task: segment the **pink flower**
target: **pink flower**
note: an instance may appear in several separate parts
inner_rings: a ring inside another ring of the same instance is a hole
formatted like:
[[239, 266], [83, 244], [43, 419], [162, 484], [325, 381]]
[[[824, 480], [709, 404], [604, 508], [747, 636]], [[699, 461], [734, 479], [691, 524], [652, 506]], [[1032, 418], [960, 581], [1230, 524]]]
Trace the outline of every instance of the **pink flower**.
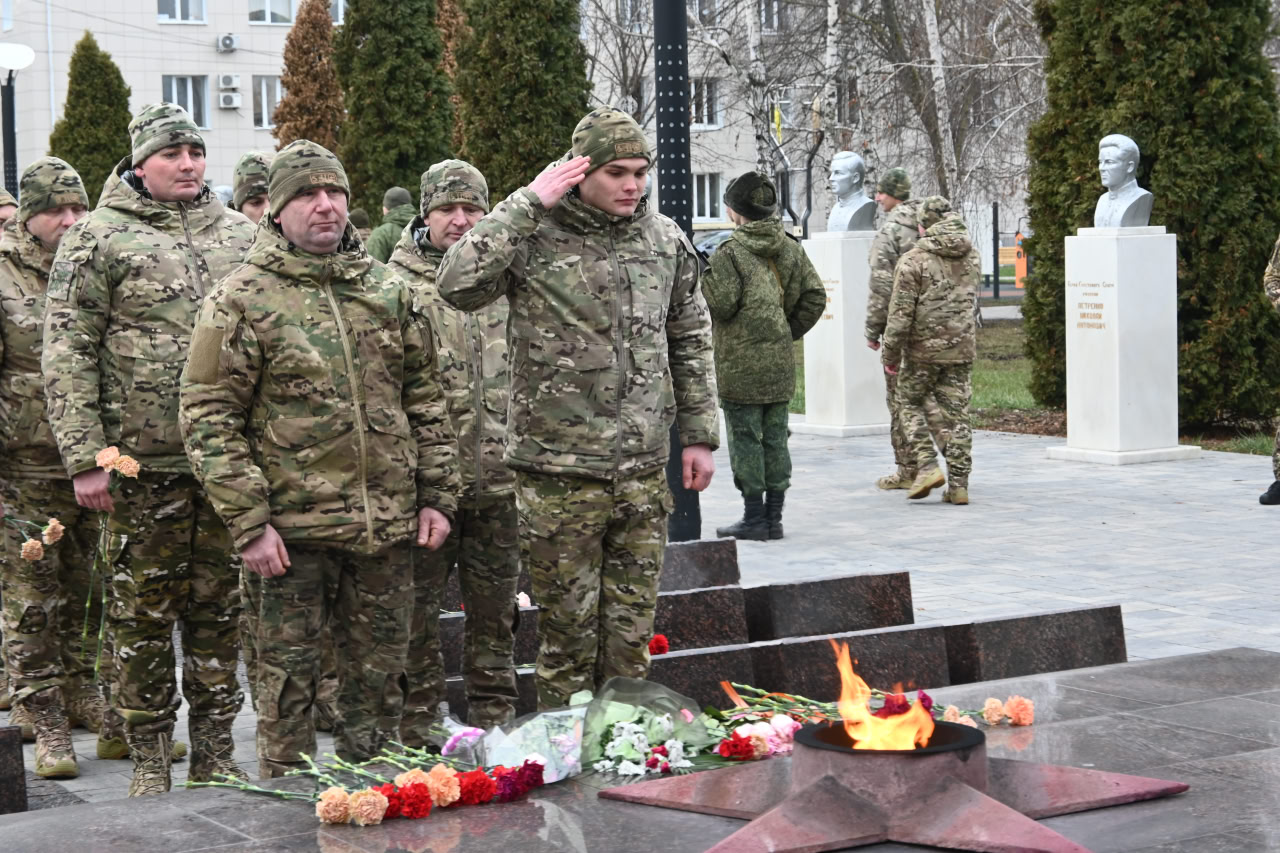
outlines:
[[517, 603], [518, 607], [531, 607], [532, 605], [529, 595], [521, 591], [517, 596]]
[[945, 709], [942, 718], [943, 721], [953, 723], [957, 723], [961, 721], [961, 715], [957, 706], [953, 705], [948, 705]]
[[99, 451], [96, 455], [95, 462], [100, 467], [109, 470], [113, 469], [116, 461], [120, 458], [119, 448], [115, 446], [111, 446]]
[[670, 774], [672, 771], [669, 762], [662, 762], [660, 766], [660, 772], [663, 774]]
[[985, 702], [982, 712], [982, 716], [988, 724], [993, 726], [997, 725], [1004, 719], [1005, 715], [1004, 703], [994, 698], [988, 698]]
[[961, 725], [963, 725], [974, 728], [978, 728], [978, 725], [974, 719], [970, 716], [962, 716], [957, 722]]
[[794, 734], [803, 726], [800, 723], [789, 716], [784, 714], [775, 714], [769, 721], [771, 726], [779, 736], [790, 740], [794, 738]]
[[694, 719], [694, 715], [688, 709], [682, 708], [680, 712], [682, 716], [686, 723], [691, 723]]
[[764, 736], [753, 734], [748, 737], [753, 749], [753, 758], [758, 759], [767, 757], [771, 754], [771, 750], [767, 740]]
[[390, 802], [381, 792], [371, 789], [363, 789], [352, 794], [349, 799], [349, 807], [352, 822], [359, 826], [377, 825], [381, 823]]
[[461, 729], [448, 738], [441, 752], [442, 755], [447, 756], [452, 754], [462, 741], [462, 747], [469, 746], [485, 734], [485, 730], [478, 728], [471, 727]]
[[348, 792], [338, 787], [331, 787], [321, 793], [316, 804], [316, 815], [323, 823], [334, 824], [346, 824], [350, 817]]

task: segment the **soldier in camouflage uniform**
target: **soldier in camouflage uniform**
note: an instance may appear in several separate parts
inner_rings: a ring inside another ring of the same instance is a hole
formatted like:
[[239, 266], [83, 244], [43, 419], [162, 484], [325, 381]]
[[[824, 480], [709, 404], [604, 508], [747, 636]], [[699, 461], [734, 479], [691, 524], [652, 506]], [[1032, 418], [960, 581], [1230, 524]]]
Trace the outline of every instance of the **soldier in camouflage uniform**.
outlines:
[[509, 723], [514, 716], [517, 695], [513, 653], [513, 631], [519, 567], [514, 474], [502, 461], [508, 396], [506, 325], [509, 311], [505, 296], [474, 313], [462, 313], [441, 299], [436, 287], [436, 272], [445, 252], [489, 210], [487, 182], [479, 171], [464, 161], [445, 160], [430, 167], [421, 178], [421, 214], [412, 220], [390, 258], [390, 267], [412, 286], [437, 335], [441, 377], [450, 417], [458, 438], [462, 489], [457, 517], [444, 548], [421, 558], [416, 566], [413, 629], [409, 650], [409, 692], [400, 728], [401, 742], [418, 748], [426, 744], [430, 728], [438, 722], [436, 708], [445, 697], [445, 676], [438, 629], [445, 582], [456, 564], [465, 610], [463, 673], [465, 677], [469, 725], [486, 728]]
[[[0, 710], [8, 710], [11, 706], [11, 695], [6, 668], [2, 654], [0, 654]], [[16, 212], [16, 202], [6, 190], [0, 187], [0, 226], [4, 225]], [[0, 627], [0, 648], [3, 644], [3, 631]], [[0, 590], [0, 606], [3, 606], [3, 594]]]
[[7, 190], [0, 188], [0, 227], [2, 227], [18, 213], [18, 203]]
[[[976, 354], [976, 330], [973, 310], [979, 278], [979, 257], [962, 220], [945, 198], [933, 195], [922, 202], [916, 215], [921, 239], [898, 262], [883, 339], [882, 361], [887, 374], [897, 375], [897, 402], [918, 472], [906, 496], [912, 499], [925, 498], [933, 488], [949, 484], [943, 500], [957, 505], [967, 504], [972, 438], [969, 415], [972, 364]], [[943, 427], [950, 438], [942, 449], [947, 465], [946, 477], [940, 471], [924, 407], [928, 398], [936, 399]]]
[[458, 490], [456, 444], [439, 387], [433, 336], [404, 282], [367, 255], [346, 219], [347, 177], [337, 158], [317, 144], [301, 139], [280, 150], [270, 170], [268, 214], [261, 219], [244, 265], [218, 283], [201, 308], [181, 389], [182, 430], [190, 459], [249, 569], [262, 577], [258, 636], [258, 750], [260, 773], [266, 779], [302, 766], [300, 753], [316, 754], [312, 709], [317, 687], [320, 637], [328, 626], [334, 634], [340, 682], [334, 740], [338, 756], [355, 762], [371, 758], [398, 727], [403, 703], [415, 555], [411, 540], [436, 549], [446, 540]]
[[730, 181], [723, 199], [737, 230], [713, 255], [700, 285], [712, 317], [717, 384], [725, 416], [734, 482], [744, 498], [743, 520], [717, 530], [717, 536], [756, 540], [783, 539], [782, 513], [785, 493], [790, 484], [791, 462], [787, 446], [789, 434], [789, 403], [795, 389], [794, 341], [799, 339], [817, 322], [826, 304], [826, 292], [820, 277], [800, 245], [787, 236], [777, 215], [777, 193], [771, 181], [761, 172], [749, 172]]
[[685, 487], [701, 491], [710, 481], [718, 435], [709, 312], [698, 288], [699, 260], [684, 234], [672, 221], [650, 210], [643, 193], [653, 156], [642, 130], [626, 112], [606, 107], [589, 113], [574, 130], [571, 151], [527, 186], [511, 194], [448, 251], [436, 277], [441, 296], [452, 305], [471, 312], [507, 296], [511, 377], [509, 417], [504, 459], [517, 473], [517, 497], [522, 555], [540, 609], [537, 678], [539, 707], [561, 707], [577, 690], [596, 688], [611, 676], [645, 677], [672, 495], [665, 478], [671, 424], [679, 425]]
[[[204, 143], [187, 113], [173, 104], [147, 105], [129, 122], [133, 151], [109, 177], [97, 209], [66, 233], [53, 264], [46, 308], [42, 365], [51, 424], [80, 506], [108, 512], [112, 553], [119, 552], [111, 579], [108, 621], [118, 662], [112, 704], [124, 720], [134, 772], [130, 796], [168, 791], [173, 729], [179, 704], [172, 637], [175, 623], [182, 622], [183, 682], [193, 746], [189, 778], [199, 781], [217, 773], [244, 776], [232, 760], [231, 725], [243, 699], [236, 679], [239, 565], [233, 560], [230, 536], [192, 474], [178, 431], [177, 389], [198, 305], [216, 281], [240, 263], [251, 241], [252, 225], [240, 214], [226, 210], [204, 183]], [[142, 470], [135, 481], [97, 468], [95, 454], [109, 445], [137, 458]]]
[[[46, 285], [56, 249], [65, 232], [87, 213], [89, 201], [79, 175], [63, 160], [46, 156], [27, 167], [20, 180], [22, 202], [18, 215], [7, 223], [0, 238], [0, 431], [4, 449], [0, 457], [0, 491], [7, 514], [43, 525], [48, 518], [57, 518], [67, 531], [61, 539], [48, 545], [41, 560], [29, 561], [19, 556], [26, 537], [41, 538], [39, 532], [5, 525], [5, 551], [0, 579], [5, 598], [0, 620], [4, 630], [4, 653], [15, 688], [18, 722], [29, 716], [36, 741], [36, 775], [52, 779], [79, 775], [69, 727], [78, 721], [97, 733], [106, 709], [92, 677], [102, 595], [91, 595], [90, 613], [85, 613], [98, 526], [91, 513], [78, 506], [48, 423], [40, 365]], [[86, 619], [95, 629], [90, 640], [84, 633]]]
[[257, 223], [268, 206], [267, 187], [268, 170], [275, 154], [251, 151], [244, 154], [235, 165], [233, 173], [233, 199], [230, 208], [243, 214], [253, 223]]
[[[876, 200], [887, 215], [875, 237], [870, 252], [871, 274], [867, 305], [865, 333], [868, 347], [873, 350], [879, 350], [884, 331], [896, 267], [900, 258], [915, 245], [919, 237], [917, 220], [918, 200], [910, 200], [910, 181], [905, 169], [897, 167], [887, 171], [878, 182]], [[876, 487], [886, 490], [909, 488], [916, 475], [916, 465], [910, 442], [905, 432], [896, 394], [897, 375], [886, 373], [886, 401], [890, 416], [890, 436], [897, 468], [895, 473], [878, 479]], [[926, 421], [939, 448], [945, 448], [947, 437], [942, 429], [936, 401], [930, 397], [925, 400]]]
[[[1278, 239], [1263, 277], [1263, 284], [1266, 295], [1276, 310], [1280, 312], [1280, 239]], [[1278, 418], [1277, 431], [1273, 453], [1273, 483], [1259, 498], [1259, 502], [1264, 505], [1280, 505], [1280, 418]]]

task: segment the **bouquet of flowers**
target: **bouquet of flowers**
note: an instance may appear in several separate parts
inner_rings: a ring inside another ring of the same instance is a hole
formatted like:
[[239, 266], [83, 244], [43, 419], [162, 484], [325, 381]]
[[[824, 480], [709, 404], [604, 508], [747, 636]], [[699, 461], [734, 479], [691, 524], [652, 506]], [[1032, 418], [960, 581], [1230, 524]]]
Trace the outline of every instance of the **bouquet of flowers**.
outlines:
[[687, 772], [698, 767], [723, 763], [713, 748], [725, 735], [724, 726], [704, 712], [695, 713], [696, 704], [690, 699], [657, 684], [640, 680], [616, 677], [607, 682], [587, 709], [581, 763], [599, 772], [610, 772], [629, 777]]

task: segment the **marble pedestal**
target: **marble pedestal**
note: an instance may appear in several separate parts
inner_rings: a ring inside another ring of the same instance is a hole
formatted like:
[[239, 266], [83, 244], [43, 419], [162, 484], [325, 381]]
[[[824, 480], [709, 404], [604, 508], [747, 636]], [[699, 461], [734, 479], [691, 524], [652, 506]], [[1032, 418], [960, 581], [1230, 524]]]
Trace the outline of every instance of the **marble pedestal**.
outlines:
[[1080, 228], [1077, 236], [1066, 238], [1067, 445], [1048, 448], [1049, 458], [1117, 465], [1197, 458], [1200, 447], [1178, 445], [1176, 235], [1166, 233], [1163, 226], [1120, 228]]
[[874, 231], [819, 233], [804, 242], [804, 247], [827, 289], [828, 303], [822, 317], [804, 338], [805, 370], [805, 414], [803, 422], [793, 421], [790, 427], [794, 433], [841, 437], [889, 433], [889, 416], [885, 398], [884, 376], [879, 352], [867, 349], [864, 331], [870, 274], [869, 257]]

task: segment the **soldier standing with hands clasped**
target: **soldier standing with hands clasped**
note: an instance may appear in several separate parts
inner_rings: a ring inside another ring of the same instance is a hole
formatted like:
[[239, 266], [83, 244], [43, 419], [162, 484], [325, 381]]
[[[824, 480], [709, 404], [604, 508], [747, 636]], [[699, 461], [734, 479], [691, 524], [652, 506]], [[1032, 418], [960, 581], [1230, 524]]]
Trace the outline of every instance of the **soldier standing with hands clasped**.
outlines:
[[653, 156], [642, 130], [625, 111], [604, 107], [585, 116], [574, 130], [571, 152], [498, 205], [447, 252], [436, 279], [443, 299], [470, 312], [506, 296], [510, 304], [511, 403], [504, 460], [516, 471], [521, 548], [539, 607], [538, 700], [540, 708], [564, 706], [576, 691], [596, 689], [610, 676], [645, 677], [672, 497], [665, 478], [671, 423], [679, 426], [685, 487], [700, 491], [710, 483], [718, 431], [709, 314], [698, 288], [699, 260], [684, 234], [672, 221], [650, 210], [644, 192]]
[[320, 145], [299, 139], [278, 152], [269, 172], [269, 202], [244, 264], [218, 284], [200, 310], [182, 383], [181, 421], [187, 452], [218, 513], [225, 521], [248, 569], [262, 577], [258, 635], [258, 749], [260, 774], [268, 779], [304, 765], [300, 753], [314, 755], [316, 743], [312, 709], [316, 696], [322, 632], [332, 631], [338, 660], [339, 688], [334, 740], [338, 757], [356, 762], [370, 759], [399, 726], [404, 694], [416, 545], [439, 549], [449, 532], [458, 490], [456, 441], [445, 411], [436, 368], [437, 348], [427, 320], [414, 309], [411, 291], [392, 271], [369, 257], [347, 220], [348, 180], [340, 161]]

